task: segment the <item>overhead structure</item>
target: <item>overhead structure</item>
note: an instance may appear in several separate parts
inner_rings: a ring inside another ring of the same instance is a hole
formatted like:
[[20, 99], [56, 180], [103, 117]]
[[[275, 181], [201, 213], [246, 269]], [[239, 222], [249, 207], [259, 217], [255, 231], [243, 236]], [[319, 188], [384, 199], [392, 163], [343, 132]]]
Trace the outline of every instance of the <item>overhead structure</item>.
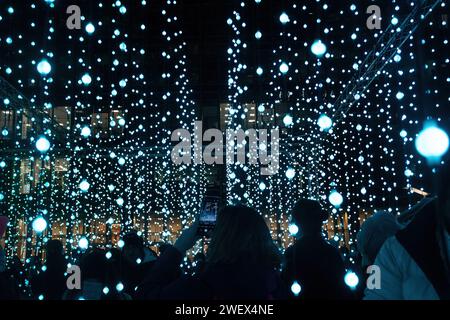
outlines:
[[355, 102], [359, 100], [370, 85], [386, 66], [395, 56], [406, 41], [411, 37], [418, 27], [420, 22], [425, 19], [442, 0], [420, 0], [414, 7], [410, 14], [399, 24], [390, 23], [377, 42], [375, 46], [366, 56], [364, 60], [358, 67], [354, 75], [345, 88], [339, 96], [334, 104], [335, 111], [332, 118], [335, 124], [344, 118]]

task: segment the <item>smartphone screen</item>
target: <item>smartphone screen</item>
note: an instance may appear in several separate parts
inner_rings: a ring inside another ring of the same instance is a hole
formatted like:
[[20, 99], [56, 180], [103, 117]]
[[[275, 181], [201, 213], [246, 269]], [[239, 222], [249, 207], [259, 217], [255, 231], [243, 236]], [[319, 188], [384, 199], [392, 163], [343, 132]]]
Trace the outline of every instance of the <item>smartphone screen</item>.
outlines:
[[203, 201], [201, 210], [199, 218], [199, 235], [210, 237], [211, 233], [215, 226], [219, 207], [219, 197], [210, 196], [206, 196]]

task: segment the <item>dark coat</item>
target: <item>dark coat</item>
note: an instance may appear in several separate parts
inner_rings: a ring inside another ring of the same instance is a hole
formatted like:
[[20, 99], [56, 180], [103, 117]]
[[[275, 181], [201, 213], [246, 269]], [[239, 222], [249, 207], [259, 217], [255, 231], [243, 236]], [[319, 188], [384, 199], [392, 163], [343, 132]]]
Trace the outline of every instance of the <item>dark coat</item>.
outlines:
[[155, 262], [153, 261], [136, 265], [125, 262], [122, 267], [122, 281], [125, 287], [124, 292], [134, 297], [135, 293], [135, 288], [145, 279], [148, 272], [153, 266]]
[[181, 253], [172, 246], [165, 251], [152, 268], [143, 284], [139, 286], [138, 293], [138, 297], [142, 299], [193, 300], [207, 300], [214, 299], [219, 300], [242, 299], [280, 299], [287, 298], [287, 292], [277, 272], [269, 268], [265, 268], [255, 264], [242, 261], [233, 264], [225, 265], [209, 265], [199, 275], [191, 276], [179, 276], [180, 272], [179, 267], [183, 257]]
[[0, 301], [3, 300], [20, 300], [20, 296], [16, 281], [14, 279], [8, 272], [0, 272]]
[[297, 298], [304, 299], [327, 299], [331, 300], [342, 299], [348, 299], [352, 297], [351, 291], [346, 285], [344, 279], [346, 273], [344, 263], [337, 249], [333, 247], [324, 240], [322, 236], [320, 234], [313, 236], [305, 236], [297, 240], [295, 244], [287, 249], [285, 255], [285, 263], [282, 274], [283, 279], [289, 288], [296, 281], [301, 285], [301, 291]]
[[46, 266], [47, 267], [46, 271], [42, 271], [36, 275], [31, 284], [34, 297], [36, 298], [42, 295], [45, 300], [61, 300], [64, 292], [67, 288], [65, 271], [66, 273], [67, 264], [63, 258], [52, 261], [47, 261]]

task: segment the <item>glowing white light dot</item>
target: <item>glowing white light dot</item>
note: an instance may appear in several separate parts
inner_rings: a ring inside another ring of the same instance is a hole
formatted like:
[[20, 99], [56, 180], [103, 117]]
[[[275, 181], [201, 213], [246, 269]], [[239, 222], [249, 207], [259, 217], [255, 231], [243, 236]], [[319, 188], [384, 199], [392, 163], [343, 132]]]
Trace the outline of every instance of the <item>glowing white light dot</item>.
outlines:
[[260, 67], [258, 67], [256, 71], [256, 72], [258, 75], [262, 75], [263, 73], [263, 69]]
[[279, 71], [284, 74], [286, 74], [289, 70], [289, 66], [285, 63], [283, 61], [279, 67]]
[[338, 207], [343, 203], [343, 198], [341, 194], [338, 191], [334, 190], [330, 193], [330, 194], [328, 198], [329, 201], [333, 206]]
[[285, 13], [284, 12], [280, 15], [279, 20], [282, 24], [285, 24], [289, 22], [290, 21], [289, 16]]
[[318, 57], [320, 57], [324, 55], [326, 53], [327, 49], [326, 45], [320, 40], [315, 40], [317, 41], [314, 41], [311, 47], [311, 52]]
[[299, 230], [298, 226], [295, 224], [291, 223], [288, 228], [288, 230], [291, 236], [294, 236], [298, 234]]
[[89, 242], [86, 237], [83, 237], [78, 241], [78, 245], [80, 249], [84, 250], [88, 249], [89, 245]]
[[95, 32], [95, 27], [92, 23], [88, 23], [85, 27], [86, 32], [89, 34], [91, 34]]
[[82, 83], [85, 85], [89, 85], [92, 81], [92, 79], [90, 75], [86, 73], [86, 74], [83, 75], [81, 79]]
[[407, 135], [407, 131], [405, 130], [401, 130], [400, 133], [400, 137], [405, 138]]
[[83, 180], [79, 185], [80, 190], [84, 192], [87, 192], [89, 190], [90, 186], [89, 182], [85, 180]]
[[123, 283], [119, 282], [116, 286], [116, 290], [119, 292], [121, 292], [124, 288], [124, 287]]
[[413, 172], [409, 169], [407, 169], [404, 171], [404, 175], [407, 177], [411, 177], [414, 176]]
[[285, 126], [291, 126], [293, 124], [293, 120], [292, 116], [288, 114], [289, 115], [285, 115], [283, 119], [283, 122]]
[[292, 285], [291, 286], [291, 292], [296, 296], [298, 296], [300, 293], [302, 289], [300, 285], [297, 281], [294, 281]]
[[47, 224], [46, 220], [42, 217], [38, 217], [34, 219], [32, 223], [32, 229], [37, 233], [41, 233], [47, 228]]
[[331, 118], [326, 115], [321, 115], [318, 120], [317, 123], [322, 131], [328, 130], [332, 126], [333, 122], [332, 122]]
[[47, 152], [50, 148], [50, 143], [48, 139], [44, 137], [42, 137], [37, 140], [35, 145], [38, 151], [43, 152], [41, 153]]
[[420, 132], [415, 141], [415, 146], [418, 152], [423, 156], [427, 158], [439, 158], [446, 153], [449, 147], [449, 138], [446, 132], [433, 124], [428, 126]]
[[353, 289], [358, 286], [359, 280], [359, 279], [355, 272], [350, 271], [348, 272], [347, 272], [344, 278], [346, 285]]
[[81, 135], [85, 138], [89, 137], [91, 134], [91, 130], [88, 126], [84, 126], [81, 131]]
[[52, 69], [50, 64], [47, 60], [43, 59], [37, 65], [37, 71], [42, 75], [47, 75], [51, 72], [51, 68]]
[[295, 176], [295, 170], [291, 168], [288, 168], [285, 173], [286, 177], [289, 179], [293, 179]]

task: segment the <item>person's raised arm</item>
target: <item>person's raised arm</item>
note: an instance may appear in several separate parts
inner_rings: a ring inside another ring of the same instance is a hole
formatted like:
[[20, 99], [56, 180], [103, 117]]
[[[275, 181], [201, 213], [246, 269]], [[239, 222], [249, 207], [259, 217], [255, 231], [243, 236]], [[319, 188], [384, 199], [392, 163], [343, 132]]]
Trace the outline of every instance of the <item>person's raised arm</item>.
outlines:
[[161, 290], [166, 286], [177, 279], [180, 274], [180, 265], [186, 253], [186, 251], [193, 247], [196, 242], [199, 238], [197, 231], [198, 229], [198, 221], [194, 221], [194, 223], [188, 228], [184, 230], [173, 246], [169, 246], [158, 259], [150, 270], [142, 284], [138, 286], [137, 292], [137, 296], [144, 298], [154, 297], [153, 298], [158, 297]]

